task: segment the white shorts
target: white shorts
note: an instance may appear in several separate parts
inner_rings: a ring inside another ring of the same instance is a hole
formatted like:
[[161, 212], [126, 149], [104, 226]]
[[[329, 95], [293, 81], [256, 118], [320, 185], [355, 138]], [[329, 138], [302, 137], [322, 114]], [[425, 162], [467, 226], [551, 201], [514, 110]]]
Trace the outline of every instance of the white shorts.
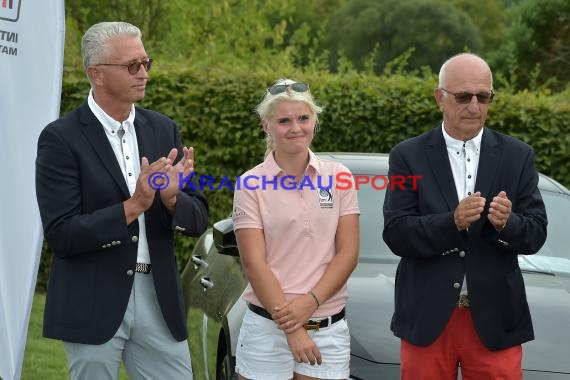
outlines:
[[287, 380], [292, 379], [294, 373], [321, 379], [345, 379], [349, 377], [350, 345], [350, 335], [345, 318], [320, 330], [308, 330], [309, 335], [321, 352], [322, 364], [297, 363], [294, 359], [287, 342], [286, 334], [276, 326], [275, 322], [257, 314], [247, 308], [241, 328], [237, 344], [236, 357], [236, 372], [249, 380]]

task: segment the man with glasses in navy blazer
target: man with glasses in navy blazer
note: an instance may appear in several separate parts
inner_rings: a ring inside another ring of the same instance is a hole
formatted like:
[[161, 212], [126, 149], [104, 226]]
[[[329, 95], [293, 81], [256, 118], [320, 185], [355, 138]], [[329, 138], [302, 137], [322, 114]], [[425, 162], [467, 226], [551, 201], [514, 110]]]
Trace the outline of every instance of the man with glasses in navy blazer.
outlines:
[[90, 27], [82, 38], [82, 51], [85, 70], [92, 86], [86, 102], [66, 116], [48, 125], [39, 136], [36, 164], [36, 192], [46, 239], [53, 253], [44, 318], [44, 337], [63, 340], [72, 379], [118, 379], [120, 365], [123, 361], [131, 379], [192, 379], [192, 373], [187, 338], [188, 334], [178, 266], [174, 252], [174, 236], [176, 232], [198, 237], [208, 226], [208, 205], [203, 193], [186, 187], [179, 189], [179, 173], [187, 177], [194, 171], [193, 149], [183, 147], [176, 123], [162, 114], [135, 106], [144, 96], [152, 61], [146, 54], [138, 27], [122, 22], [103, 22]]
[[384, 206], [383, 238], [394, 254], [401, 257], [396, 276], [395, 291], [395, 310], [390, 329], [401, 339], [401, 378], [405, 380], [456, 379], [460, 364], [463, 379], [521, 379], [522, 344], [534, 338], [532, 324], [521, 271], [518, 265], [518, 254], [535, 254], [545, 242], [547, 231], [547, 219], [544, 205], [537, 186], [538, 178], [532, 149], [523, 142], [484, 127], [489, 106], [494, 96], [491, 70], [483, 59], [473, 54], [464, 53], [452, 57], [443, 64], [439, 76], [439, 86], [434, 90], [435, 99], [443, 115], [443, 122], [437, 128], [398, 144], [389, 155], [389, 175], [419, 175], [416, 191], [409, 186], [387, 189]]

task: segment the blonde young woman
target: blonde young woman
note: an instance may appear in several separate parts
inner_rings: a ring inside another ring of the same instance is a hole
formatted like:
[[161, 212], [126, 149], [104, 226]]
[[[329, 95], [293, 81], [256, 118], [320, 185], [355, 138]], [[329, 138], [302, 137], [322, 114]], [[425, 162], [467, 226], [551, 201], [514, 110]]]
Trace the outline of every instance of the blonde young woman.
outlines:
[[233, 215], [234, 227], [245, 273], [250, 281], [243, 298], [249, 303], [238, 340], [236, 371], [241, 379], [285, 380], [292, 379], [346, 379], [349, 375], [350, 338], [345, 316], [345, 306], [347, 298], [347, 280], [357, 263], [359, 247], [359, 211], [356, 192], [353, 187], [346, 190], [337, 189], [335, 185], [336, 174], [350, 171], [340, 163], [318, 159], [310, 149], [321, 110], [312, 97], [308, 84], [283, 78], [267, 89], [261, 102], [256, 109], [267, 137], [268, 150], [264, 161], [244, 174], [242, 178], [249, 177], [248, 184], [235, 191]]

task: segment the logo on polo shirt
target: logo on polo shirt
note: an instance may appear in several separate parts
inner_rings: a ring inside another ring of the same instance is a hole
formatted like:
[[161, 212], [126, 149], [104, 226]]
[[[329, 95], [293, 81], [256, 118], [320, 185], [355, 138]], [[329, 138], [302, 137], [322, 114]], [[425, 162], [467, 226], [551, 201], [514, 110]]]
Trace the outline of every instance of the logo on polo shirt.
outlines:
[[333, 194], [331, 190], [331, 188], [322, 188], [317, 191], [320, 208], [333, 208], [334, 203]]
[[240, 209], [237, 207], [236, 206], [233, 210], [232, 215], [233, 218], [237, 218], [241, 217], [246, 216], [246, 212], [244, 210]]

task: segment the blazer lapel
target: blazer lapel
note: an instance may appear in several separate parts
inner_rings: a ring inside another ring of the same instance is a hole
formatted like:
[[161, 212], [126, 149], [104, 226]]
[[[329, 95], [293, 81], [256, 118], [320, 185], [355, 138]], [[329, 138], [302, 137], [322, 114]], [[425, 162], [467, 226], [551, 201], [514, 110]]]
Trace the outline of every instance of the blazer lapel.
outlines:
[[157, 141], [153, 127], [139, 109], [137, 109], [134, 122], [139, 152], [139, 159], [146, 156], [150, 163], [154, 162], [155, 160], [159, 158], [157, 151]]
[[434, 176], [439, 186], [441, 192], [447, 204], [450, 211], [455, 209], [459, 203], [450, 164], [447, 150], [441, 127], [439, 128], [435, 128], [431, 133], [431, 138], [426, 149], [426, 155], [429, 161]]
[[114, 181], [121, 189], [126, 198], [130, 197], [129, 191], [114, 152], [104, 131], [103, 127], [99, 121], [89, 108], [87, 102], [85, 102], [80, 111], [80, 120], [82, 131], [93, 147], [96, 153], [106, 169], [110, 174]]
[[477, 177], [475, 187], [475, 191], [480, 191], [482, 197], [486, 198], [490, 195], [493, 196], [497, 194], [490, 194], [491, 188], [499, 163], [501, 152], [496, 137], [492, 131], [485, 128], [483, 132], [481, 144], [481, 149], [477, 172]]

